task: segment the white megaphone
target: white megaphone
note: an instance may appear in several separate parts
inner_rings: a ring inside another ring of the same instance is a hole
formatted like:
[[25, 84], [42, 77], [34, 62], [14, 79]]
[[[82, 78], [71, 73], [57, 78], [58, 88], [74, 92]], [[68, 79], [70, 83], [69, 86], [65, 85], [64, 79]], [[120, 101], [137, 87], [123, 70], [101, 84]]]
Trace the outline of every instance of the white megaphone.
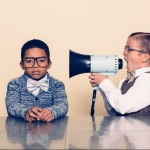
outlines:
[[120, 59], [115, 55], [85, 55], [77, 53], [71, 50], [70, 49], [69, 60], [69, 77], [72, 77], [79, 74], [84, 73], [88, 73], [92, 72], [99, 73], [107, 75], [113, 75], [117, 73], [119, 69], [122, 69], [123, 64], [122, 59]]
[[[76, 75], [84, 73], [88, 73], [92, 72], [99, 73], [106, 75], [113, 75], [117, 73], [119, 69], [122, 69], [123, 65], [123, 61], [115, 55], [86, 55], [77, 53], [71, 50], [69, 52], [69, 76], [70, 78]], [[91, 116], [95, 115], [94, 114], [94, 107], [96, 96], [97, 87], [94, 87], [93, 92], [92, 104], [91, 111]]]

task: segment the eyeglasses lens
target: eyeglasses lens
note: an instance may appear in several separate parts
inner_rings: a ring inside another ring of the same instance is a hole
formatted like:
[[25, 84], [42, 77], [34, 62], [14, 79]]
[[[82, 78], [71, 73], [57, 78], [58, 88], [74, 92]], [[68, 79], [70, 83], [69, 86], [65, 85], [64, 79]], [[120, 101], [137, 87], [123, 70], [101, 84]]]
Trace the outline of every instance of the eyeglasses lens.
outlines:
[[38, 65], [40, 67], [44, 68], [48, 66], [49, 64], [49, 62], [47, 58], [45, 57], [40, 57], [38, 58], [25, 58], [23, 61], [23, 66], [26, 68], [31, 68], [36, 65]]

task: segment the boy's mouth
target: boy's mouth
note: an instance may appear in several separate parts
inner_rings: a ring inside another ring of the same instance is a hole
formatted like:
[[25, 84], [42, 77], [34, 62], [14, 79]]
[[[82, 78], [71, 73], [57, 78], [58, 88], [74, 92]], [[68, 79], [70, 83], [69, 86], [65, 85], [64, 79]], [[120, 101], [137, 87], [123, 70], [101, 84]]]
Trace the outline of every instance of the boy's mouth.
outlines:
[[38, 71], [33, 71], [32, 74], [35, 75], [39, 75], [41, 73]]

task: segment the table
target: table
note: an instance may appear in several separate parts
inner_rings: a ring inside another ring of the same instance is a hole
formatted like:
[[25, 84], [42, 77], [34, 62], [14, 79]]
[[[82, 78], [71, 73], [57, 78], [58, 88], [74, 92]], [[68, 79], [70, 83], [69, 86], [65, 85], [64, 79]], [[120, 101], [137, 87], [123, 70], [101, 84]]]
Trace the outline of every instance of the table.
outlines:
[[121, 117], [99, 116], [92, 117], [90, 116], [67, 116], [55, 120], [55, 121], [48, 123], [38, 121], [30, 123], [23, 120], [11, 117], [0, 117], [0, 149], [150, 149], [150, 117], [139, 117], [135, 118], [131, 117]]

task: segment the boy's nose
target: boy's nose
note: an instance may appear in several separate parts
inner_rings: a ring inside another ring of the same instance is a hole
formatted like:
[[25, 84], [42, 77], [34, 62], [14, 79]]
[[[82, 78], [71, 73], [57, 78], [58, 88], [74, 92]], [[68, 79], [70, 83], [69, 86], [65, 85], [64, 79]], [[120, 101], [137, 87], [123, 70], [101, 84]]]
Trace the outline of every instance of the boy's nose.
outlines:
[[38, 63], [36, 59], [33, 66], [34, 67], [38, 67]]

